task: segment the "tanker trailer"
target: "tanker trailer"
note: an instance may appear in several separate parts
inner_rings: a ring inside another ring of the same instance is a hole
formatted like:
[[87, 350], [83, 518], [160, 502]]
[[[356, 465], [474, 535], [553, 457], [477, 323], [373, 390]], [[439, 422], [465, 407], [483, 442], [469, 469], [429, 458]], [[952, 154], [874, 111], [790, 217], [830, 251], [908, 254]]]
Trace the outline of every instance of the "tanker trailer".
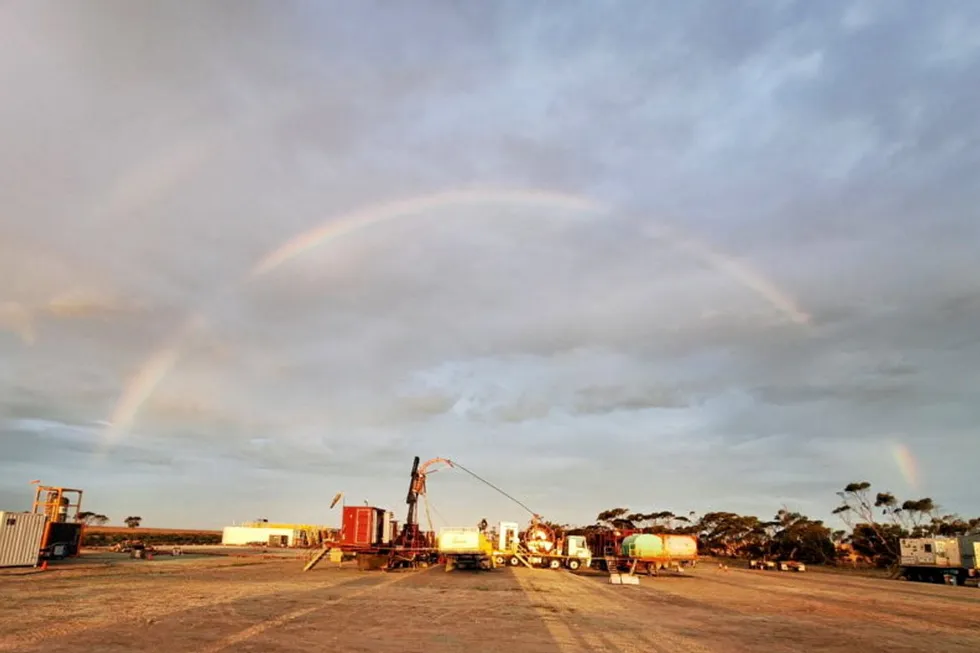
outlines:
[[621, 562], [631, 566], [635, 563], [637, 567], [645, 568], [648, 574], [655, 575], [659, 569], [674, 567], [681, 572], [681, 565], [691, 565], [696, 564], [697, 556], [697, 542], [695, 537], [688, 535], [660, 534], [650, 534], [646, 533], [629, 535], [623, 539], [620, 548]]

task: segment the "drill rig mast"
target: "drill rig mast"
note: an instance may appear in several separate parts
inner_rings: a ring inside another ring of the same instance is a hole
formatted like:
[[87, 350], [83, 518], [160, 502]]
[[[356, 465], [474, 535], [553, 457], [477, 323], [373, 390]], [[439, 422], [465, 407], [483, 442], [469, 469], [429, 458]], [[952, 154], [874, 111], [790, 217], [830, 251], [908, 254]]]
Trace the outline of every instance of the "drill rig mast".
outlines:
[[455, 466], [450, 460], [442, 458], [431, 459], [420, 465], [420, 458], [416, 456], [413, 462], [410, 485], [406, 500], [408, 507], [407, 518], [396, 544], [402, 547], [411, 549], [424, 547], [428, 544], [418, 525], [417, 509], [418, 497], [426, 495], [426, 482], [427, 474], [438, 470], [430, 470], [434, 465], [443, 464], [449, 467]]

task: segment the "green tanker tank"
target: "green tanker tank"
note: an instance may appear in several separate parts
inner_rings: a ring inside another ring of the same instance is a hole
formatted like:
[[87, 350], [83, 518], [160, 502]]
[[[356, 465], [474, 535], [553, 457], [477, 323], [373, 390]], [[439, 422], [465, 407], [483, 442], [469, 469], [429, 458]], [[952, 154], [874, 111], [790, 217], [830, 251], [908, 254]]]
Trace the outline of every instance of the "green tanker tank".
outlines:
[[621, 543], [620, 552], [623, 557], [639, 560], [663, 560], [688, 561], [697, 559], [697, 541], [693, 536], [668, 534], [661, 535], [655, 534], [635, 534], [625, 537]]
[[650, 534], [636, 534], [625, 537], [621, 544], [621, 555], [628, 558], [641, 559], [658, 559], [664, 557], [663, 539], [658, 535]]

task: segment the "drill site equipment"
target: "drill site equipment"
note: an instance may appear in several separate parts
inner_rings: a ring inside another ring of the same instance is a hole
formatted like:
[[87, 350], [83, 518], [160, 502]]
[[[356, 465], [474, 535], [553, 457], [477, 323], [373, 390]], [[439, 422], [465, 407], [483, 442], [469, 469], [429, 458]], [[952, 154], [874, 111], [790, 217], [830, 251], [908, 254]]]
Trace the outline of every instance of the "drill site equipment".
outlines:
[[566, 535], [558, 538], [553, 529], [541, 521], [539, 516], [534, 515], [526, 529], [521, 531], [517, 522], [499, 522], [493, 562], [498, 566], [508, 565], [513, 566], [523, 565], [530, 568], [568, 569], [574, 571], [583, 568], [589, 568], [592, 564], [592, 553], [587, 544], [585, 537], [580, 535]]
[[980, 587], [980, 534], [953, 537], [905, 538], [899, 539], [900, 553], [899, 577], [911, 581], [941, 583], [956, 585], [972, 584]]
[[[83, 525], [77, 521], [81, 505], [82, 490], [40, 485], [40, 481], [33, 481], [36, 490], [31, 512], [0, 512], [0, 566], [36, 566], [42, 561], [78, 556], [81, 546]], [[70, 522], [69, 513], [73, 508], [75, 513]]]
[[439, 533], [437, 549], [440, 556], [444, 558], [447, 572], [455, 568], [470, 568], [488, 570], [494, 567], [494, 551], [491, 542], [479, 528], [470, 527], [442, 528]]
[[[440, 464], [452, 466], [451, 461], [437, 457], [421, 464], [417, 455], [414, 459], [406, 501], [408, 508], [406, 520], [400, 531], [391, 511], [371, 506], [343, 506], [340, 534], [338, 540], [324, 542], [323, 547], [305, 564], [304, 571], [310, 571], [332, 550], [341, 552], [332, 556], [338, 562], [345, 557], [354, 557], [361, 569], [381, 568], [386, 569], [429, 565], [438, 559], [435, 535], [431, 527], [427, 532], [420, 529], [418, 522], [418, 498], [426, 496], [426, 479], [428, 474], [438, 470], [430, 469]], [[330, 506], [334, 506], [343, 494], [338, 492]]]
[[[307, 564], [305, 569], [312, 569], [332, 550], [339, 550], [338, 559], [346, 555], [355, 555], [361, 568], [387, 568], [430, 564], [439, 558], [447, 562], [447, 570], [461, 566], [488, 568], [523, 565], [529, 568], [568, 569], [573, 571], [583, 568], [596, 567], [609, 573], [611, 583], [632, 584], [637, 568], [655, 576], [660, 569], [675, 568], [681, 572], [684, 565], [695, 565], [697, 560], [697, 539], [690, 535], [651, 534], [636, 530], [601, 530], [559, 537], [541, 516], [519, 500], [457, 462], [442, 458], [434, 458], [421, 464], [418, 456], [414, 459], [407, 499], [408, 511], [405, 523], [399, 532], [389, 512], [381, 508], [366, 506], [344, 507], [340, 541], [326, 544]], [[428, 475], [443, 468], [459, 469], [525, 509], [531, 516], [529, 525], [522, 531], [517, 522], [500, 522], [496, 536], [487, 537], [483, 523], [480, 528], [443, 528], [438, 540], [434, 537], [426, 483]], [[421, 531], [418, 521], [418, 502], [421, 497], [430, 530]]]
[[[366, 506], [344, 506], [339, 541], [327, 542], [305, 565], [304, 570], [311, 570], [333, 549], [341, 549], [341, 556], [356, 556], [360, 568], [382, 568], [411, 567], [431, 564], [440, 557], [438, 543], [432, 524], [427, 488], [427, 479], [429, 475], [445, 468], [457, 469], [468, 474], [516, 503], [536, 517], [535, 513], [523, 503], [463, 466], [446, 458], [434, 458], [422, 463], [417, 455], [414, 459], [406, 502], [408, 508], [405, 522], [399, 530], [390, 512], [378, 507]], [[429, 529], [424, 532], [420, 527], [418, 519], [418, 505], [420, 497], [423, 501]], [[342, 493], [338, 493], [334, 500], [334, 505]]]
[[[43, 486], [36, 482], [35, 495], [32, 510], [33, 514], [43, 514], [48, 518], [40, 546], [40, 554], [41, 558], [58, 559], [79, 556], [83, 534], [83, 525], [77, 521], [81, 508], [83, 490], [52, 486]], [[69, 521], [69, 511], [74, 510], [74, 521]]]
[[660, 570], [672, 569], [682, 573], [685, 566], [696, 566], [698, 558], [696, 536], [686, 535], [645, 533], [637, 529], [596, 530], [587, 535], [590, 547], [596, 556], [595, 566], [607, 572], [612, 576], [625, 571], [630, 576], [634, 575], [638, 569], [652, 576], [656, 576]]

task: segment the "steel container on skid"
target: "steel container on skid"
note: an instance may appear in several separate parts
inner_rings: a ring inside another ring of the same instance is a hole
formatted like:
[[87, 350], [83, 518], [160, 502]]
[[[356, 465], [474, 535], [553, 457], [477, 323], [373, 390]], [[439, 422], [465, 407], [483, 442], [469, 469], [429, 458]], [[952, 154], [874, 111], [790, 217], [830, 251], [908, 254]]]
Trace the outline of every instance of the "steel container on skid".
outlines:
[[38, 562], [48, 516], [41, 513], [7, 512], [0, 512], [0, 567], [29, 566], [36, 566]]

